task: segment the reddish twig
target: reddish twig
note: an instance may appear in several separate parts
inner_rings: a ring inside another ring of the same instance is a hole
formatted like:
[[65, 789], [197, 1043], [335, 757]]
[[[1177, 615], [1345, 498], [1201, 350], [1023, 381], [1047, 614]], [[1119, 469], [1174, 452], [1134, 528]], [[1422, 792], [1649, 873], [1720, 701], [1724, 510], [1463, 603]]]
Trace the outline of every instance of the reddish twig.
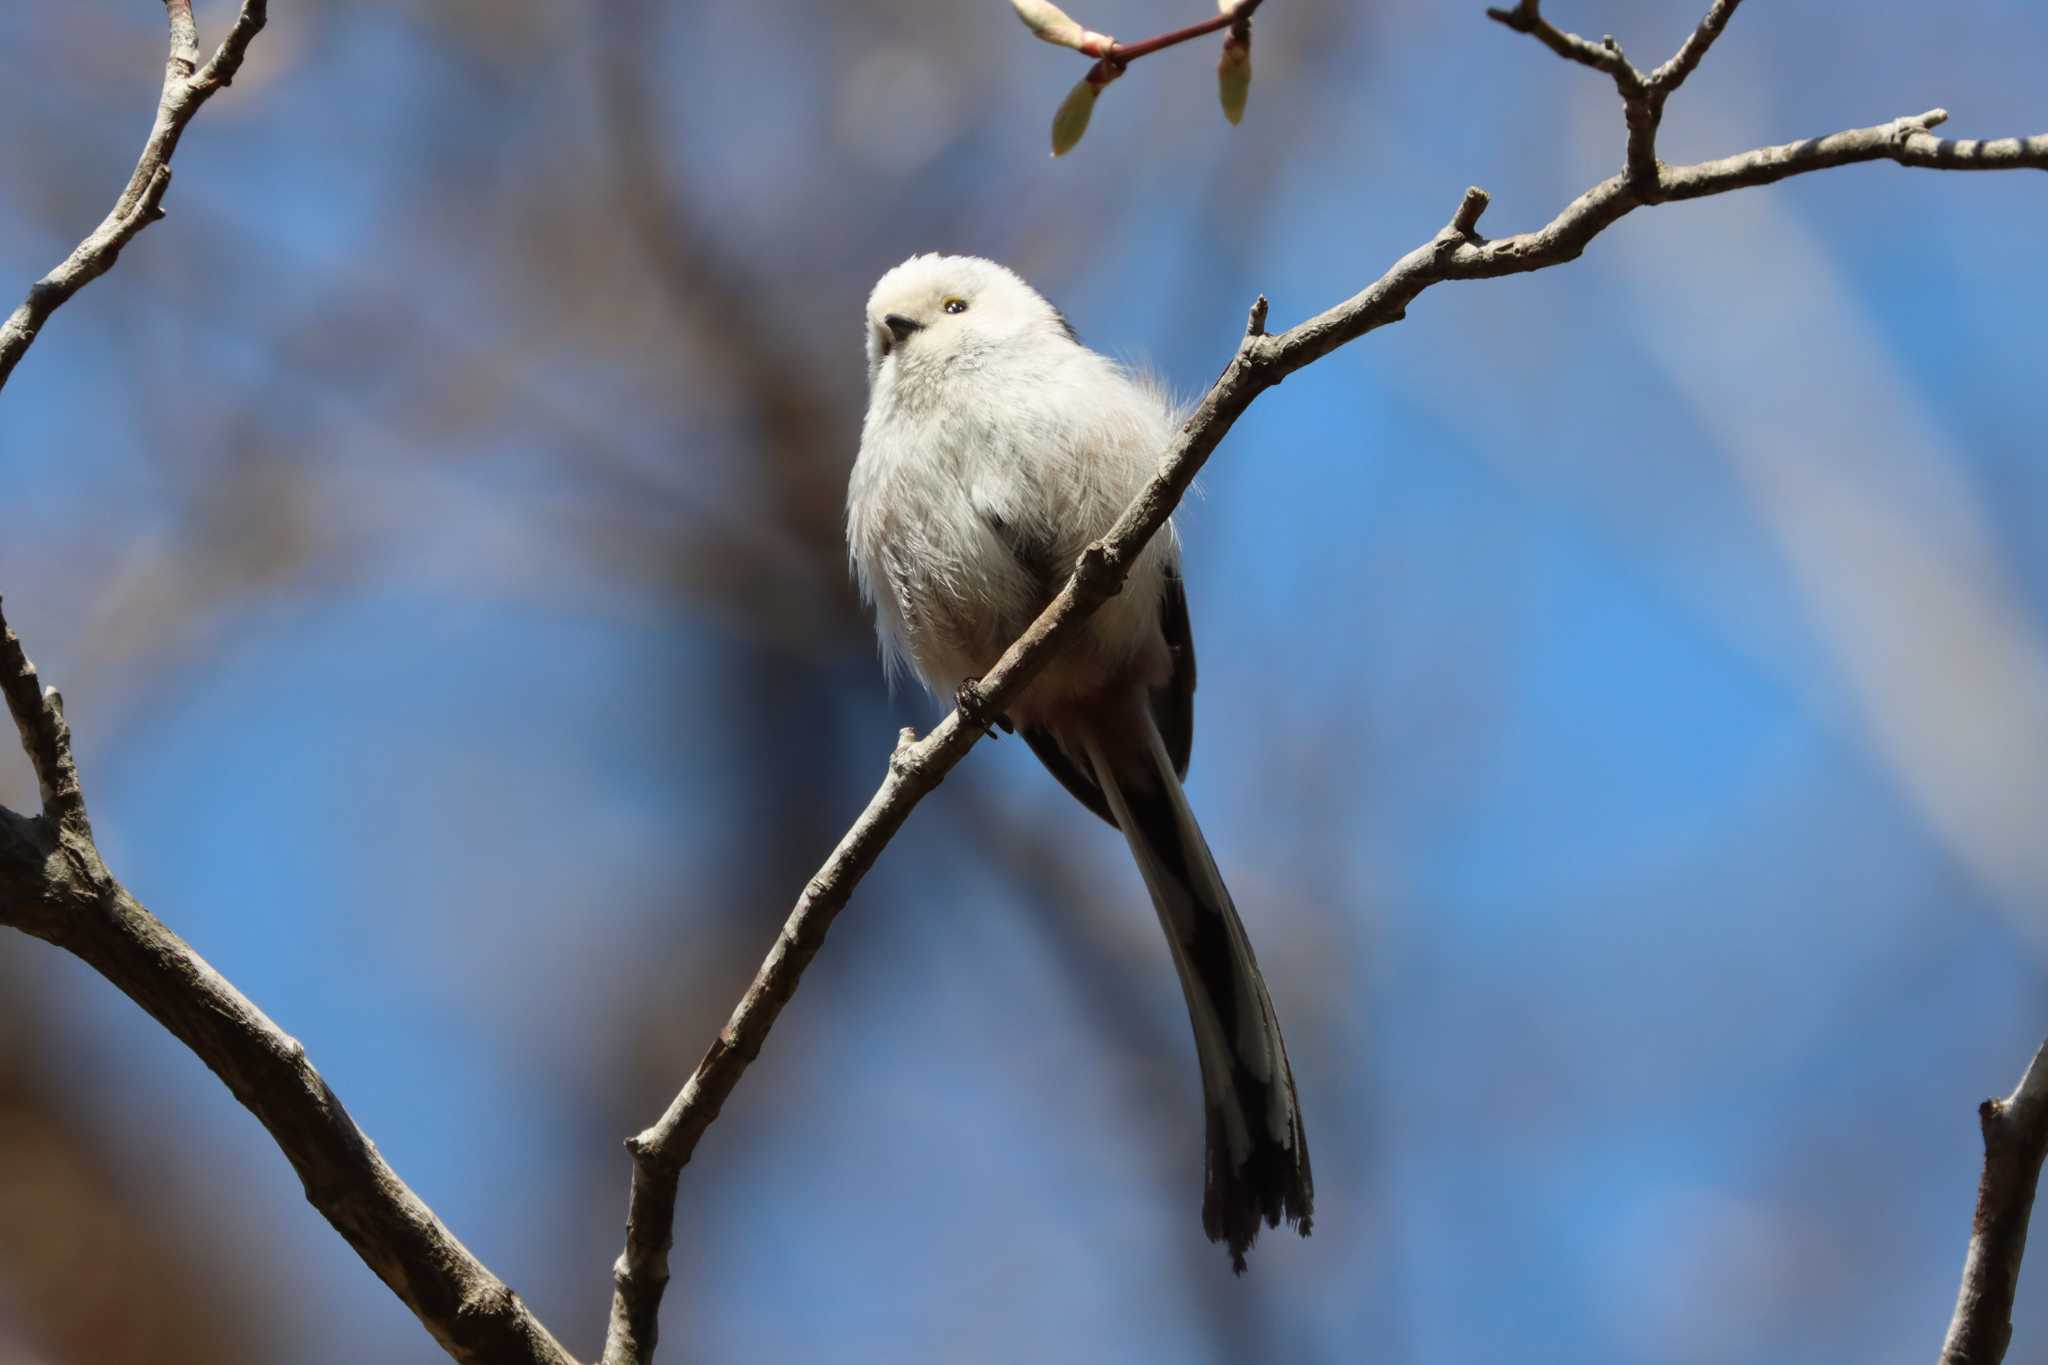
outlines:
[[1103, 63], [1114, 66], [1119, 72], [1131, 62], [1160, 51], [1221, 30], [1232, 25], [1247, 23], [1263, 0], [1242, 0], [1231, 12], [1132, 44], [1114, 43], [1102, 59]]

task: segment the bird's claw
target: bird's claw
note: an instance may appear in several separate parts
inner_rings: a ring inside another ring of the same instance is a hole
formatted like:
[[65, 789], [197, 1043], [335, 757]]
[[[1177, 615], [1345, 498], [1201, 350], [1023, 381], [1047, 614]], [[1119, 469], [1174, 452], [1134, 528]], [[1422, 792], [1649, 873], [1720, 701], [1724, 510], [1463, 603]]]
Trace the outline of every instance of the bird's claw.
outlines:
[[978, 729], [992, 738], [998, 725], [1004, 732], [1014, 732], [1011, 724], [1004, 716], [990, 716], [986, 700], [980, 690], [978, 677], [965, 678], [955, 689], [956, 707], [966, 725]]

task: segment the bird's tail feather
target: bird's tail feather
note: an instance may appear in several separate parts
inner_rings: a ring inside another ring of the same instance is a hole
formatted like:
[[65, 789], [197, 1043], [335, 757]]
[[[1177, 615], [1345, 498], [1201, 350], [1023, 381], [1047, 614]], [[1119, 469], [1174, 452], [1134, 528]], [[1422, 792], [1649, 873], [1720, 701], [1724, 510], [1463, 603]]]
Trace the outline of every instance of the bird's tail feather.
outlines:
[[1127, 841], [1159, 915], [1183, 988], [1194, 1031], [1205, 1096], [1207, 1143], [1203, 1223], [1210, 1240], [1226, 1242], [1239, 1273], [1261, 1225], [1297, 1224], [1302, 1235], [1310, 1233], [1313, 1184], [1296, 1092], [1277, 1018], [1241, 921], [1185, 798], [1166, 748], [1147, 708], [1139, 707], [1143, 744], [1118, 747], [1116, 762], [1096, 735], [1082, 737], [1081, 747]]

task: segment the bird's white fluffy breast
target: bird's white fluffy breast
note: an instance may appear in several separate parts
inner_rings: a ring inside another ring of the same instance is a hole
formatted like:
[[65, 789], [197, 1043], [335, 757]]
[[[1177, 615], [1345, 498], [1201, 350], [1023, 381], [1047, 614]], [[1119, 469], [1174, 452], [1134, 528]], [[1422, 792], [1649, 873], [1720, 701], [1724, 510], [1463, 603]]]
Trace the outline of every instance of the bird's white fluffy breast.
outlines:
[[[849, 494], [849, 545], [864, 596], [875, 603], [885, 647], [904, 657], [933, 691], [948, 694], [962, 679], [981, 674], [1042, 608], [1047, 590], [1041, 567], [1019, 561], [1018, 545], [1044, 548], [1055, 591], [1086, 544], [1104, 534], [1150, 478], [1174, 431], [1175, 411], [1163, 393], [1059, 333], [934, 354], [907, 345], [876, 375]], [[1078, 686], [1155, 641], [1163, 572], [1176, 553], [1170, 528], [1152, 542], [1121, 594], [1093, 617], [1086, 638], [1069, 649], [1069, 668], [1049, 674], [1048, 686], [1067, 676]]]

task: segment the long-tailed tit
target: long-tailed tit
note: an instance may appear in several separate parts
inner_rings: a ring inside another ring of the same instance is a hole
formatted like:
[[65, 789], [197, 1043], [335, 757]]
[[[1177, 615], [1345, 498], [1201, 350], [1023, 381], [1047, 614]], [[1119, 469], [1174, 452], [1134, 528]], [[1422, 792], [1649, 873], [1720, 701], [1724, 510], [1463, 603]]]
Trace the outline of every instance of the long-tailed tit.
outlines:
[[[905, 661], [942, 698], [986, 672], [1059, 590], [1085, 546], [1107, 531], [1150, 478], [1180, 419], [1160, 389], [1080, 344], [1057, 309], [1008, 269], [981, 258], [922, 255], [882, 276], [865, 313], [870, 396], [847, 502], [850, 557], [892, 666]], [[1193, 1025], [1207, 1112], [1203, 1226], [1242, 1269], [1261, 1222], [1310, 1229], [1312, 1179], [1294, 1082], [1272, 1003], [1241, 922], [1180, 786], [1191, 748], [1195, 661], [1176, 539], [1169, 528], [1140, 555], [1125, 584], [1009, 705], [1004, 719], [1078, 800], [1123, 832], [1165, 931]]]

